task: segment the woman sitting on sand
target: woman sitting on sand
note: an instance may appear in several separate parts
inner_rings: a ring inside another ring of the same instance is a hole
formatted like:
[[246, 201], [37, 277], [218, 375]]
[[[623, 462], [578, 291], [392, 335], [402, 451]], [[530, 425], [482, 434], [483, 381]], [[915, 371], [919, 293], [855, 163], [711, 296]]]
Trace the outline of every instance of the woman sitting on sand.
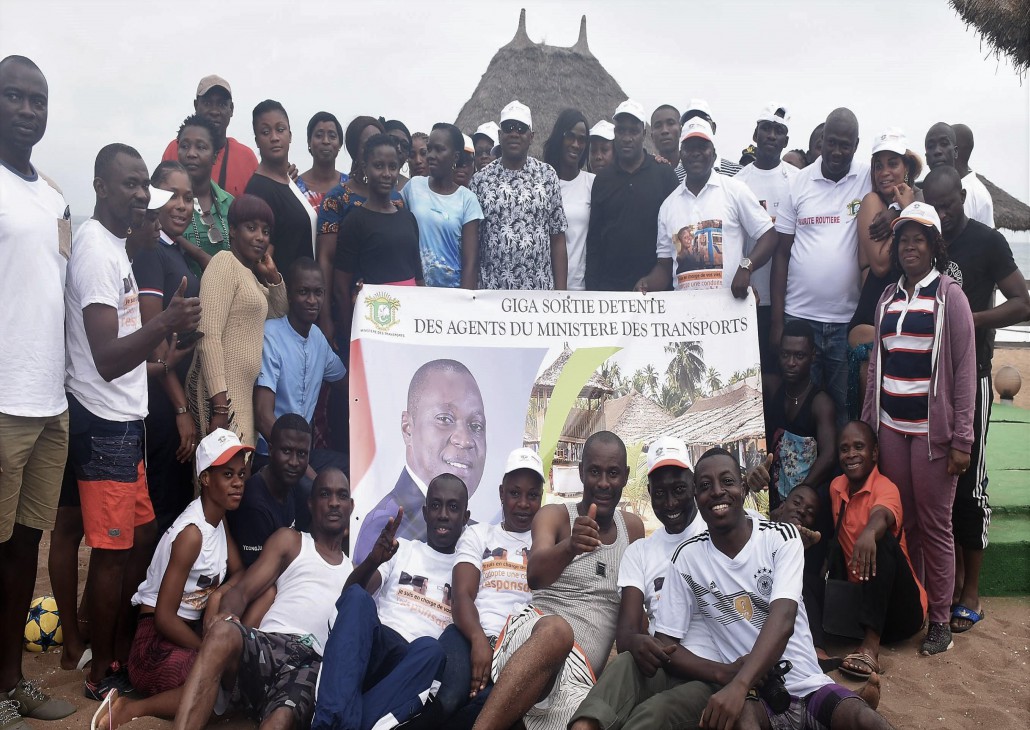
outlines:
[[844, 658], [839, 668], [840, 672], [855, 679], [868, 679], [872, 674], [881, 672], [878, 657], [880, 644], [904, 640], [918, 632], [927, 614], [927, 594], [914, 573], [903, 532], [903, 514], [900, 494], [896, 485], [880, 473], [876, 465], [879, 457], [877, 439], [871, 427], [862, 421], [850, 421], [841, 432], [837, 444], [840, 467], [844, 473], [831, 481], [830, 492], [833, 515], [837, 528], [835, 537], [839, 551], [843, 558], [841, 572], [835, 572], [831, 561], [831, 577], [862, 584], [861, 603], [858, 613], [859, 623], [866, 635], [858, 649]]
[[201, 645], [202, 621], [206, 611], [217, 612], [220, 592], [216, 592], [225, 582], [227, 574], [236, 576], [242, 572], [243, 564], [235, 544], [228, 539], [224, 524], [225, 513], [239, 507], [244, 487], [246, 454], [254, 449], [243, 444], [234, 433], [220, 428], [207, 435], [196, 449], [201, 495], [190, 504], [162, 536], [143, 582], [132, 599], [133, 605], [140, 606], [140, 616], [130, 653], [128, 672], [134, 688], [148, 696], [138, 702], [116, 697], [111, 700], [111, 728], [139, 716], [175, 717], [183, 688]]

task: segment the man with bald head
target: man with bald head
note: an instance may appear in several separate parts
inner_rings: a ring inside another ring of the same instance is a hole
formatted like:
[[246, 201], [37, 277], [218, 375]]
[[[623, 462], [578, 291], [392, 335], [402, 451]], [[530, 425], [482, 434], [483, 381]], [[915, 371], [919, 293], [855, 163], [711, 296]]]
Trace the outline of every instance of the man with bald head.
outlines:
[[[1024, 278], [1014, 262], [1011, 250], [1004, 236], [990, 227], [968, 217], [964, 204], [968, 198], [968, 191], [963, 190], [959, 172], [951, 166], [939, 165], [928, 174], [924, 182], [924, 198], [938, 212], [950, 262], [947, 273], [960, 284], [973, 312], [977, 368], [977, 394], [974, 413], [974, 432], [969, 469], [959, 476], [952, 518], [956, 547], [956, 572], [951, 629], [955, 634], [967, 631], [982, 618], [978, 581], [984, 550], [987, 545], [991, 512], [987, 492], [986, 445], [992, 399], [992, 330], [1012, 325], [1030, 318], [1030, 298]], [[998, 306], [994, 305], [994, 287], [1001, 291], [1007, 300]]]
[[812, 367], [812, 380], [827, 391], [835, 401], [838, 427], [846, 420], [847, 360], [847, 326], [857, 306], [861, 281], [858, 257], [858, 211], [863, 198], [871, 189], [869, 164], [854, 159], [859, 140], [859, 125], [853, 111], [838, 107], [827, 117], [823, 131], [822, 155], [791, 181], [789, 198], [780, 208], [775, 224], [780, 240], [771, 271], [772, 342], [778, 346], [785, 320], [805, 320], [815, 332], [816, 355]]
[[482, 396], [475, 378], [464, 364], [451, 359], [438, 359], [424, 364], [413, 375], [408, 389], [406, 410], [401, 414], [401, 431], [405, 446], [406, 463], [395, 485], [364, 518], [351, 556], [359, 563], [365, 558], [389, 520], [396, 517], [399, 506], [405, 511], [396, 536], [411, 540], [426, 541], [426, 524], [421, 512], [429, 482], [442, 473], [456, 474], [466, 485], [471, 498], [482, 478], [486, 457], [486, 419]]

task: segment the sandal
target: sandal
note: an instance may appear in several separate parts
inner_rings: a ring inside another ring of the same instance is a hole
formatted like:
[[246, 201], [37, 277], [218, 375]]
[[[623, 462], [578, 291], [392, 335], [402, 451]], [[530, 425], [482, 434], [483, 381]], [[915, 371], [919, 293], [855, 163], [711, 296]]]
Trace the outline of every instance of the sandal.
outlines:
[[117, 700], [119, 693], [117, 689], [111, 689], [102, 700], [100, 705], [92, 717], [90, 725], [90, 730], [113, 730], [113, 703]]
[[[876, 661], [866, 653], [856, 652], [846, 656], [838, 670], [841, 674], [860, 681], [868, 680], [873, 673], [882, 674], [882, 670]], [[847, 663], [865, 665], [868, 671], [864, 671], [846, 666]]]
[[[952, 611], [951, 617], [950, 628], [953, 633], [963, 633], [971, 629], [978, 623], [985, 618], [986, 614], [985, 610], [981, 609], [979, 613], [968, 608], [958, 603]], [[968, 626], [955, 626], [955, 619], [960, 619], [971, 622]]]

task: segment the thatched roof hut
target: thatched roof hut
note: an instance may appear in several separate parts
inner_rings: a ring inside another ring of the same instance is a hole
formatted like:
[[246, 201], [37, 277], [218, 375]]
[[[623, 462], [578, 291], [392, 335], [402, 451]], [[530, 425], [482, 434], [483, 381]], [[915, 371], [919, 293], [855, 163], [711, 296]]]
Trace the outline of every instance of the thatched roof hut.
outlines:
[[496, 52], [473, 94], [460, 111], [455, 124], [468, 134], [487, 121], [497, 121], [502, 108], [515, 98], [528, 105], [532, 112], [535, 136], [530, 154], [538, 157], [558, 115], [564, 108], [575, 108], [583, 112], [591, 125], [602, 119], [609, 119], [617, 106], [629, 97], [589, 50], [586, 32], [586, 16], [582, 16], [578, 41], [571, 47], [559, 47], [533, 42], [526, 32], [526, 14], [523, 8], [514, 38]]
[[1030, 230], [1030, 206], [1014, 197], [977, 172], [977, 176], [987, 189], [991, 196], [993, 202], [995, 222], [996, 227], [1016, 231]]
[[646, 436], [659, 431], [675, 418], [652, 399], [632, 389], [629, 394], [606, 402], [603, 407], [605, 428], [619, 436], [627, 445], [643, 441]]
[[648, 442], [664, 434], [683, 439], [697, 456], [707, 447], [743, 441], [764, 439], [765, 435], [762, 396], [756, 379], [749, 378], [730, 385], [704, 398], [698, 399], [684, 414], [643, 437]]
[[1024, 72], [1030, 67], [1030, 0], [949, 0], [951, 6], [967, 24], [975, 27], [983, 39], [992, 49], [997, 56], [1003, 54], [1009, 57], [1019, 73]]
[[[550, 397], [565, 366], [568, 362], [573, 352], [566, 342], [561, 354], [554, 361], [535, 381], [531, 397]], [[596, 370], [590, 377], [581, 390], [579, 398], [592, 399], [606, 398], [612, 394], [613, 388]]]

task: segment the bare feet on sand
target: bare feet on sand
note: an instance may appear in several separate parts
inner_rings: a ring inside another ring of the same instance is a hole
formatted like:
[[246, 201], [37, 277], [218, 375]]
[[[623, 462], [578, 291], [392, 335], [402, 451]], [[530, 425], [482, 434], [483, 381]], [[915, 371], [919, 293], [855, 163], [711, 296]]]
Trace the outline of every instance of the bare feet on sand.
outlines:
[[880, 679], [878, 674], [874, 673], [869, 676], [866, 683], [858, 693], [861, 698], [873, 709], [877, 709], [880, 699]]

